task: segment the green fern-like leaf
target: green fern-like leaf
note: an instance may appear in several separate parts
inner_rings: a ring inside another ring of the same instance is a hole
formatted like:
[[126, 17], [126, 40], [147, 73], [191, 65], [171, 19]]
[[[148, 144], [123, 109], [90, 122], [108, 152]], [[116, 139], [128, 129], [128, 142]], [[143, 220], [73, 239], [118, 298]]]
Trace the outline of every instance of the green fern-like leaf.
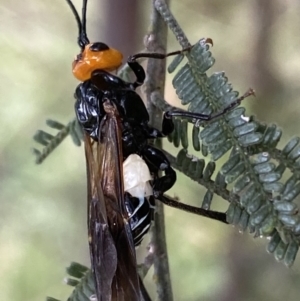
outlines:
[[[67, 301], [90, 301], [92, 296], [95, 294], [94, 282], [92, 273], [90, 269], [85, 266], [75, 262], [72, 262], [66, 270], [69, 276], [73, 278], [67, 278], [66, 281], [67, 284], [74, 287], [74, 289]], [[60, 301], [51, 297], [47, 297], [46, 301]]]
[[60, 144], [68, 135], [70, 135], [75, 145], [80, 146], [82, 138], [83, 138], [83, 134], [82, 130], [77, 121], [77, 119], [73, 119], [73, 120], [66, 125], [66, 126], [56, 121], [52, 120], [47, 120], [46, 123], [50, 128], [60, 131], [54, 136], [44, 131], [38, 131], [34, 136], [34, 140], [40, 144], [45, 147], [41, 151], [34, 148], [33, 152], [36, 157], [36, 164], [41, 164]]
[[[283, 131], [275, 124], [265, 125], [254, 118], [245, 116], [245, 108], [238, 107], [209, 123], [200, 122], [202, 130], [194, 126], [192, 134], [193, 147], [197, 151], [201, 150], [203, 155], [209, 153], [213, 161], [218, 160], [231, 150], [231, 154], [228, 160], [224, 163], [213, 184], [210, 182], [212, 174], [207, 171], [207, 177], [202, 176], [202, 182], [208, 180], [207, 185], [201, 184], [209, 187], [203, 201], [204, 207], [211, 207], [213, 192], [220, 191], [216, 181], [223, 180], [223, 188], [228, 188], [229, 194], [227, 199], [230, 203], [227, 213], [228, 222], [237, 225], [243, 232], [247, 229], [256, 236], [263, 236], [271, 238], [268, 248], [269, 253], [274, 253], [275, 259], [284, 261], [287, 266], [292, 265], [299, 247], [300, 221], [297, 205], [293, 202], [300, 191], [299, 177], [300, 155], [300, 143], [299, 138], [294, 138], [281, 150], [276, 148]], [[224, 72], [218, 72], [208, 76], [205, 72], [214, 65], [215, 60], [209, 50], [210, 39], [202, 39], [186, 54], [187, 62], [174, 76], [173, 85], [183, 105], [188, 105], [188, 111], [202, 114], [213, 115], [236, 101], [239, 92], [234, 91]], [[174, 19], [164, 2], [157, 0], [156, 7], [183, 47], [189, 47], [189, 42]], [[187, 149], [187, 126], [176, 119], [175, 130], [170, 139], [177, 148], [180, 144]], [[191, 177], [192, 173], [186, 159], [182, 159], [180, 170]], [[174, 60], [168, 70], [173, 73], [184, 58], [180, 56]], [[287, 167], [292, 174], [286, 183], [282, 183], [282, 177]], [[167, 105], [161, 102], [160, 108], [165, 109]], [[229, 195], [237, 197], [231, 199]], [[181, 152], [180, 157], [184, 157]]]

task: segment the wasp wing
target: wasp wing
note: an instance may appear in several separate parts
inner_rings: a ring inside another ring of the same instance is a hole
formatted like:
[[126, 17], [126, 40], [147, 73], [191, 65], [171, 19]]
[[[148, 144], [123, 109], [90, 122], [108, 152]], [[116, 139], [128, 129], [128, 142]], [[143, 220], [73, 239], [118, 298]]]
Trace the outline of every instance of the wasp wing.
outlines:
[[122, 162], [123, 160], [120, 121], [117, 109], [107, 100], [104, 104], [106, 115], [101, 122], [99, 130], [99, 141], [95, 142], [89, 137], [85, 135], [85, 148], [87, 165], [88, 187], [88, 222], [89, 240], [91, 263], [95, 281], [96, 296], [98, 301], [137, 301], [141, 299], [138, 276], [136, 266], [135, 250], [130, 227], [124, 201], [123, 177]]

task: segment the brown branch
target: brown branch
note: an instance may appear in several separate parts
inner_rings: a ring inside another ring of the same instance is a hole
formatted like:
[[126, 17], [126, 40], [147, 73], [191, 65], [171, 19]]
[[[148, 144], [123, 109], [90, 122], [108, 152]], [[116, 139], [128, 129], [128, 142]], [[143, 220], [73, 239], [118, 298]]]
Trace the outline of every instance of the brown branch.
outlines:
[[[157, 202], [156, 206], [155, 221], [155, 225], [152, 229], [150, 248], [155, 255], [154, 258], [154, 279], [156, 279], [157, 291], [158, 296], [157, 300], [164, 301], [173, 301], [173, 296], [169, 268], [166, 242], [164, 214], [163, 203]], [[146, 71], [147, 75], [147, 79], [143, 87], [146, 98], [148, 110], [150, 117], [150, 121], [153, 126], [157, 128], [161, 128], [162, 112], [152, 104], [150, 95], [154, 91], [159, 91], [162, 95], [164, 94], [165, 72], [166, 63], [165, 60], [159, 60], [149, 59]], [[146, 46], [147, 49], [152, 52], [165, 52], [167, 40], [167, 28], [162, 18], [155, 8], [155, 1], [153, 0], [153, 8], [151, 19], [151, 30], [145, 40]]]

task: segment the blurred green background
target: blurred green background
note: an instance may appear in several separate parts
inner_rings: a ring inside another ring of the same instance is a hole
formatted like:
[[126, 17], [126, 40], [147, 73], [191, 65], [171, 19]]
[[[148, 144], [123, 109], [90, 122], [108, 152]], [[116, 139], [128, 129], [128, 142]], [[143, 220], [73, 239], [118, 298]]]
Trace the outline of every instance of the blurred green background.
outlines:
[[[1, 132], [0, 189], [1, 200], [0, 237], [0, 300], [22, 300], [41, 301], [48, 295], [65, 300], [72, 290], [62, 283], [65, 273], [64, 269], [72, 260], [89, 265], [86, 229], [86, 184], [83, 148], [76, 148], [69, 137], [41, 166], [36, 166], [30, 149], [37, 146], [31, 138], [38, 128], [48, 131], [45, 122], [48, 117], [66, 123], [73, 118], [73, 94], [77, 83], [71, 73], [71, 62], [78, 50], [76, 43], [77, 31], [74, 19], [64, 0], [24, 1], [18, 0], [0, 1], [1, 26], [0, 37], [1, 56], [0, 107]], [[235, 88], [243, 94], [250, 86], [256, 90], [257, 97], [246, 100], [249, 115], [256, 114], [261, 121], [277, 123], [283, 127], [284, 133], [281, 145], [294, 135], [299, 135], [300, 113], [299, 97], [300, 47], [300, 2], [295, 0], [246, 0], [242, 1], [226, 0], [174, 0], [171, 5], [173, 12], [192, 43], [203, 37], [211, 37], [214, 42], [212, 52], [217, 61], [212, 71], [224, 70]], [[166, 207], [167, 236], [171, 273], [175, 300], [222, 300], [283, 300], [290, 301], [299, 299], [299, 258], [290, 270], [265, 252], [266, 241], [239, 234], [237, 229]], [[91, 0], [88, 15], [88, 31], [91, 41], [101, 40], [125, 53], [125, 57], [143, 49], [143, 38], [150, 23], [150, 1], [128, 0]], [[199, 204], [205, 190], [188, 181], [185, 177], [180, 177], [176, 186], [170, 193], [194, 204]], [[170, 82], [171, 76], [166, 86], [166, 99], [174, 104], [180, 105]], [[169, 38], [169, 50], [175, 50], [179, 48], [171, 32]], [[153, 287], [150, 270], [147, 285]], [[225, 208], [226, 203], [216, 200]], [[75, 0], [79, 7], [82, 0]]]

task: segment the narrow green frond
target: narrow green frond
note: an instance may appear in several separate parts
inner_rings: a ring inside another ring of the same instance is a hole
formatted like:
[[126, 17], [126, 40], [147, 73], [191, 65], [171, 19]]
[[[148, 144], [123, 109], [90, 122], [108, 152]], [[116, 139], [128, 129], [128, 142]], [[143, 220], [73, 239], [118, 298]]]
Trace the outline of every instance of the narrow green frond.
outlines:
[[49, 155], [49, 154], [53, 152], [68, 135], [70, 135], [75, 145], [80, 146], [83, 135], [82, 130], [78, 123], [76, 119], [75, 119], [70, 122], [66, 126], [56, 121], [52, 120], [47, 120], [46, 123], [51, 129], [59, 130], [59, 132], [54, 136], [46, 132], [39, 130], [33, 137], [35, 141], [44, 146], [44, 147], [41, 151], [34, 148], [33, 152], [36, 157], [36, 164], [41, 164]]
[[[85, 266], [75, 262], [72, 262], [66, 270], [68, 275], [73, 278], [66, 278], [65, 281], [66, 284], [74, 287], [74, 289], [67, 301], [90, 301], [92, 296], [95, 294], [94, 282], [92, 272], [90, 269]], [[47, 297], [45, 301], [61, 301], [51, 297]]]
[[[300, 219], [298, 215], [298, 208], [293, 202], [300, 192], [300, 138], [294, 138], [284, 147], [282, 151], [276, 148], [283, 131], [275, 124], [266, 125], [252, 117], [245, 116], [245, 108], [237, 107], [210, 122], [199, 121], [195, 123], [192, 133], [192, 145], [196, 151], [201, 151], [203, 155], [210, 154], [213, 161], [220, 159], [231, 149], [231, 154], [228, 160], [223, 165], [214, 182], [211, 178], [215, 169], [208, 169], [209, 164], [205, 167], [204, 160], [192, 158], [184, 151], [180, 152], [177, 159], [179, 169], [184, 173], [208, 189], [204, 197], [203, 206], [210, 209], [214, 193], [220, 192], [219, 182], [228, 193], [223, 199], [230, 201], [227, 216], [228, 222], [238, 226], [243, 232], [247, 229], [256, 236], [277, 237], [278, 244], [267, 249], [273, 252], [276, 260], [283, 260], [286, 265], [291, 266], [296, 255], [300, 241]], [[188, 111], [199, 114], [212, 115], [217, 112], [221, 112], [227, 107], [234, 104], [238, 97], [238, 92], [234, 91], [224, 72], [217, 72], [208, 77], [206, 71], [216, 62], [209, 50], [210, 39], [201, 39], [186, 55], [187, 63], [178, 71], [173, 80], [173, 85], [183, 105], [188, 105]], [[183, 48], [188, 47], [189, 42], [163, 1], [156, 0], [156, 5], [165, 21], [173, 32]], [[170, 139], [177, 148], [180, 144], [186, 149], [188, 139], [184, 136], [187, 134], [186, 125], [176, 119], [175, 124], [175, 131]], [[175, 57], [168, 70], [173, 73], [184, 57]], [[287, 167], [293, 174], [285, 183], [280, 182]], [[199, 125], [203, 128], [201, 131]]]

